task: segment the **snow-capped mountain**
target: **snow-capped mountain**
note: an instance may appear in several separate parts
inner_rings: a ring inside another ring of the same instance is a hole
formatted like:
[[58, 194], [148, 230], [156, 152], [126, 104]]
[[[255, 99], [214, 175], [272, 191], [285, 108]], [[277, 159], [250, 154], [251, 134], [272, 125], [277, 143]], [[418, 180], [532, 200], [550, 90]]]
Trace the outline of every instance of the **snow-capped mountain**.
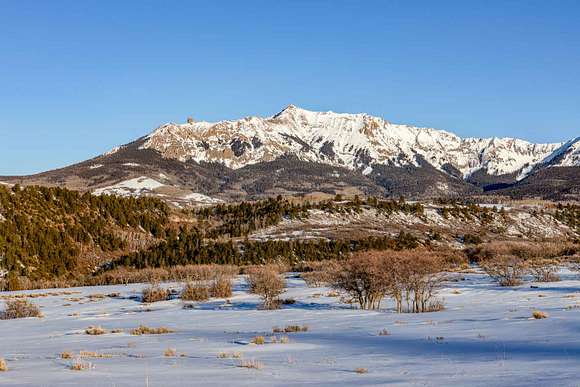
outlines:
[[56, 185], [99, 193], [123, 195], [154, 195], [180, 205], [190, 202], [209, 203], [224, 200], [238, 200], [281, 195], [331, 195], [336, 193], [399, 197], [468, 196], [477, 193], [559, 198], [580, 198], [580, 136], [562, 143], [538, 144], [515, 138], [463, 138], [446, 131], [392, 123], [382, 118], [368, 115], [310, 111], [291, 105], [271, 117], [249, 117], [237, 120], [214, 122], [196, 122], [191, 119], [182, 124], [169, 123], [162, 125], [146, 136], [112, 150], [100, 156], [68, 167], [31, 176], [0, 178], [7, 183]]
[[[437, 169], [444, 171], [446, 165], [455, 167], [465, 179], [476, 171], [482, 170], [491, 175], [500, 175], [520, 172], [525, 168], [530, 170], [562, 147], [563, 143], [535, 144], [523, 140], [510, 138], [462, 138], [446, 131], [391, 123], [383, 119], [365, 114], [348, 114], [329, 112], [313, 112], [290, 105], [279, 113], [267, 118], [249, 117], [234, 121], [223, 121], [215, 123], [191, 121], [185, 124], [164, 124], [148, 136], [142, 148], [158, 151], [166, 158], [223, 163], [227, 167], [235, 169], [262, 162], [271, 161], [283, 155], [291, 154], [304, 161], [316, 162], [360, 170], [367, 174], [371, 173], [373, 164], [385, 164], [391, 166], [420, 166], [419, 156]], [[580, 165], [579, 157], [566, 157], [563, 165]]]

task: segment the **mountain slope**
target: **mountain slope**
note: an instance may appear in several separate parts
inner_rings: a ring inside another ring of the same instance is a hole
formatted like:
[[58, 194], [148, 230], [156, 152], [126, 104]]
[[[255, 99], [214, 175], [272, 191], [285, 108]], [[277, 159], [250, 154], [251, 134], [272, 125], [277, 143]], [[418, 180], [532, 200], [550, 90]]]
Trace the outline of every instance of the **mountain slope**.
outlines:
[[165, 124], [148, 136], [142, 148], [156, 150], [166, 158], [172, 158], [184, 161], [188, 160], [221, 162], [233, 169], [265, 161], [270, 161], [284, 154], [293, 154], [302, 160], [325, 163], [331, 165], [364, 170], [372, 164], [399, 166], [419, 166], [418, 155], [436, 168], [442, 170], [444, 165], [450, 164], [465, 177], [483, 168], [490, 174], [499, 175], [518, 171], [526, 166], [540, 162], [563, 144], [533, 144], [519, 139], [503, 138], [478, 139], [474, 138], [463, 139], [451, 133], [439, 130], [394, 124], [379, 118], [363, 114], [347, 114], [328, 112], [312, 112], [290, 105], [278, 114], [268, 118], [250, 117], [235, 121], [224, 121], [216, 123], [200, 122], [190, 122], [186, 124]]
[[[536, 181], [532, 185], [542, 185], [540, 172], [548, 167], [553, 174], [560, 168], [572, 168], [563, 173], [573, 176], [580, 168], [580, 137], [564, 143], [536, 144], [514, 138], [461, 138], [446, 131], [395, 124], [366, 114], [351, 114], [328, 112], [313, 112], [291, 105], [269, 118], [249, 117], [238, 120], [213, 123], [189, 121], [184, 124], [167, 123], [157, 128], [149, 135], [90, 160], [69, 167], [32, 176], [0, 178], [10, 183], [59, 185], [82, 190], [129, 195], [153, 194], [178, 204], [261, 197], [275, 195], [300, 195], [314, 193], [349, 193], [394, 196], [403, 195], [411, 197], [468, 195], [485, 191], [527, 195], [519, 187], [525, 187], [529, 179]], [[577, 184], [573, 178], [568, 183], [549, 186], [566, 195], [576, 192]], [[146, 185], [135, 186], [137, 181], [147, 181]], [[547, 192], [540, 187], [532, 192]]]

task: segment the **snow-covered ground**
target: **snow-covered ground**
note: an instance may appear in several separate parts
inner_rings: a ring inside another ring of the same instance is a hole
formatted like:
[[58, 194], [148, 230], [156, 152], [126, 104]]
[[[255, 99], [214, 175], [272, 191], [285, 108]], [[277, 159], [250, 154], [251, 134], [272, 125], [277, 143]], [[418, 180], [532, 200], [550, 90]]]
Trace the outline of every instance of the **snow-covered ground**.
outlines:
[[143, 176], [125, 181], [123, 181], [112, 186], [102, 188], [94, 190], [95, 195], [109, 194], [123, 196], [139, 196], [145, 193], [164, 186], [163, 184], [153, 179]]
[[[302, 280], [288, 274], [288, 289], [282, 298], [294, 298], [296, 303], [274, 311], [257, 310], [258, 298], [247, 294], [244, 279], [236, 280], [234, 296], [229, 300], [213, 300], [185, 310], [179, 299], [146, 305], [139, 302], [139, 292], [143, 285], [95, 287], [27, 292], [54, 294], [31, 299], [42, 308], [44, 318], [0, 321], [0, 356], [7, 360], [9, 371], [0, 373], [0, 385], [68, 386], [73, 385], [94, 386], [269, 385], [311, 385], [321, 386], [354, 385], [577, 386], [580, 380], [580, 277], [565, 271], [562, 282], [523, 285], [515, 288], [498, 288], [484, 275], [475, 273], [458, 275], [457, 281], [446, 283], [441, 293], [448, 308], [444, 311], [424, 314], [398, 314], [390, 310], [391, 304], [386, 302], [384, 311], [360, 311], [340, 302], [327, 288], [307, 288]], [[269, 340], [274, 326], [283, 327], [290, 324], [308, 324], [309, 331], [288, 334], [289, 344], [248, 344], [254, 336], [263, 335]], [[69, 370], [72, 360], [59, 358], [63, 351], [86, 351], [104, 354], [106, 358], [86, 358], [93, 368], [83, 371]], [[153, 327], [165, 326], [176, 331], [170, 334], [133, 336], [128, 331], [142, 324]], [[221, 352], [241, 354], [242, 359], [260, 361], [263, 369], [239, 368], [240, 359], [217, 357]], [[92, 325], [123, 332], [94, 336], [86, 335], [83, 330]], [[530, 318], [535, 309], [547, 312], [550, 318], [538, 320]], [[164, 351], [174, 347], [178, 356], [165, 358]], [[120, 293], [116, 298], [89, 295], [107, 295]], [[366, 368], [368, 373], [356, 373], [356, 368]], [[386, 336], [378, 335], [384, 328], [390, 333]], [[163, 286], [178, 288], [178, 283]]]

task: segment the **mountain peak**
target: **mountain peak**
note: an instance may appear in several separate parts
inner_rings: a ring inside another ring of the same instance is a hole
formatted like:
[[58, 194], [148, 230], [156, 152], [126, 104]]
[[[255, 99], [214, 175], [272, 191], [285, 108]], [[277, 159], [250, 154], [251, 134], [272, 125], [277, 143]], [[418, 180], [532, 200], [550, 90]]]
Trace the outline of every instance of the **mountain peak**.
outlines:
[[[160, 126], [148, 138], [141, 148], [155, 150], [164, 157], [181, 161], [216, 162], [234, 169], [269, 161], [285, 155], [292, 155], [300, 160], [321, 163], [371, 173], [373, 165], [406, 166], [420, 167], [419, 155], [436, 169], [446, 173], [447, 165], [451, 165], [465, 178], [480, 170], [492, 175], [500, 175], [516, 173], [548, 159], [562, 144], [536, 144], [512, 138], [461, 138], [451, 133], [435, 129], [393, 124], [381, 118], [362, 113], [357, 114], [310, 111], [291, 104], [275, 115], [266, 118], [254, 117], [213, 123], [198, 121], [180, 125], [171, 123]], [[577, 156], [566, 157], [566, 163], [580, 164]]]

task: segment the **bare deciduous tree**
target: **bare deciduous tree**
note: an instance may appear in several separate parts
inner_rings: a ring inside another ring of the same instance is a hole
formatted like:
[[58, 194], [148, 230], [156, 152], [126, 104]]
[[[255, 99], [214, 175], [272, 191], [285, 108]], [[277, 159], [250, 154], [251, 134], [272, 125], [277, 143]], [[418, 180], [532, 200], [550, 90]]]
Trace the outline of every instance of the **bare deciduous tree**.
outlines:
[[285, 282], [281, 275], [279, 275], [277, 271], [268, 267], [257, 267], [248, 271], [248, 283], [250, 288], [250, 292], [261, 296], [263, 300], [263, 307], [266, 309], [275, 309], [279, 307], [280, 303], [278, 297], [284, 290], [285, 286]]
[[487, 274], [491, 277], [501, 286], [515, 286], [522, 283], [522, 277], [526, 274], [527, 268], [526, 262], [522, 259], [518, 257], [510, 255], [502, 255], [487, 259], [481, 262], [480, 265]]

